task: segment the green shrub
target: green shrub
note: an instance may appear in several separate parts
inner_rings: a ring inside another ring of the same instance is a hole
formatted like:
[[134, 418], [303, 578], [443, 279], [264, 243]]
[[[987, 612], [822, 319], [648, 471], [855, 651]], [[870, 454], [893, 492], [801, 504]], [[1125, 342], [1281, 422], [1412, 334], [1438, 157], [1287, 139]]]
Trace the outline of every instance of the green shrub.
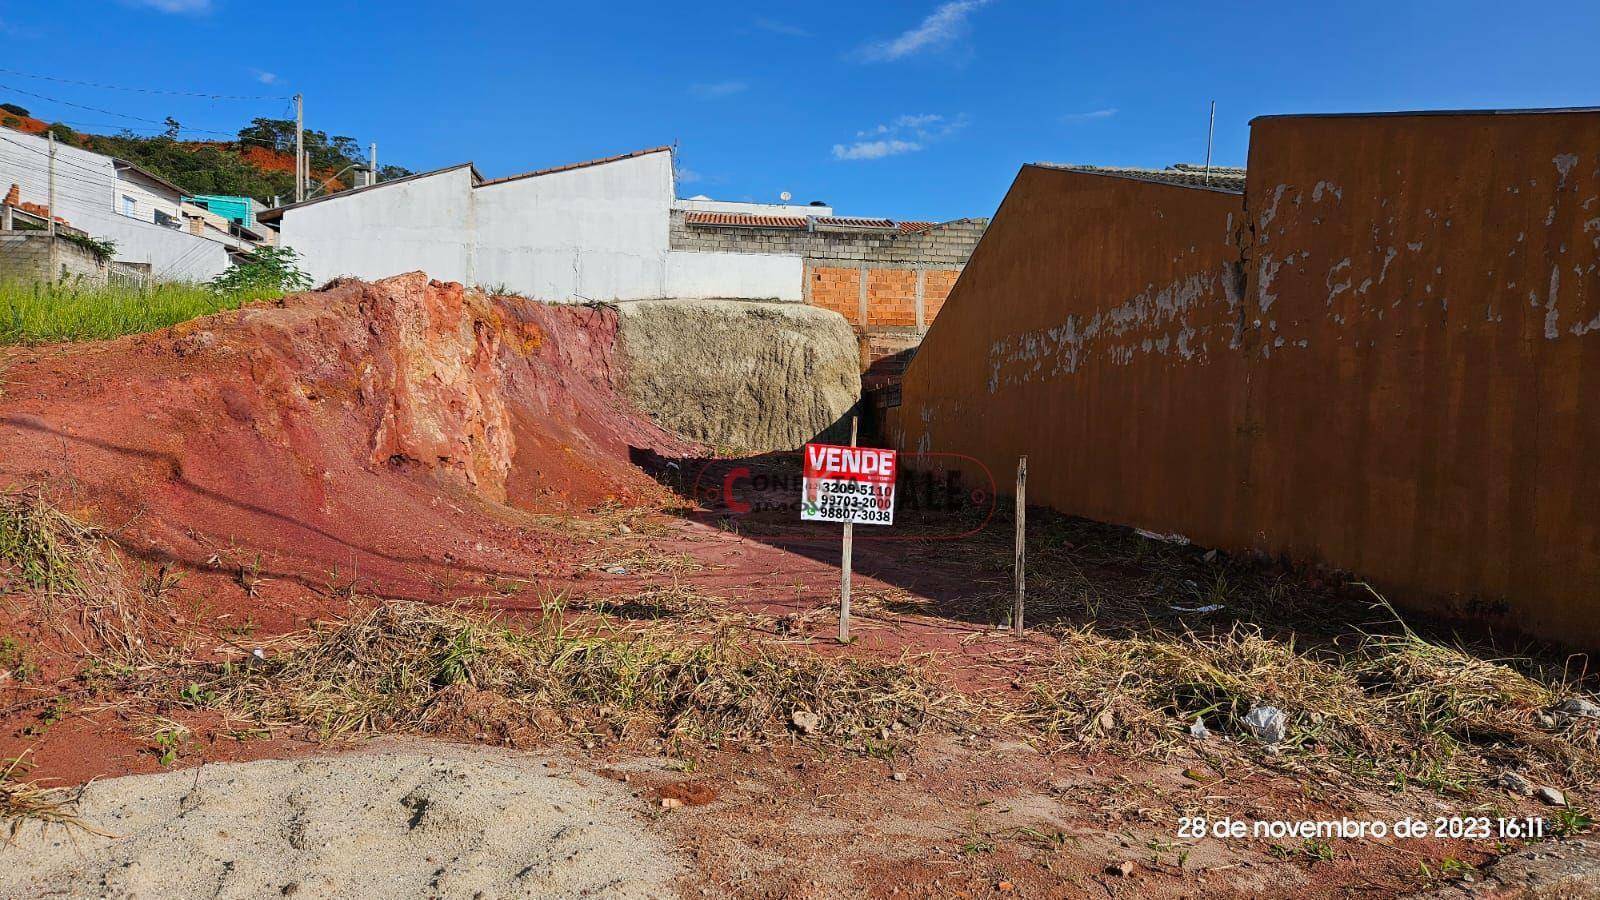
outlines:
[[311, 285], [311, 278], [298, 267], [298, 254], [292, 248], [260, 247], [250, 253], [244, 260], [237, 262], [211, 282], [212, 291], [228, 295], [247, 293], [275, 292], [282, 293], [308, 289]]

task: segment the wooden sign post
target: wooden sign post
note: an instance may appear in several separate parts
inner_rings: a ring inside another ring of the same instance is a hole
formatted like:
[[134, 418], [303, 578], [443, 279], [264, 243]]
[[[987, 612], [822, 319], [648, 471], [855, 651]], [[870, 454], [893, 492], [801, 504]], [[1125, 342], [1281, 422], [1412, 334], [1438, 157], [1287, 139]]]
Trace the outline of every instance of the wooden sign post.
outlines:
[[1012, 616], [1012, 628], [1015, 635], [1019, 636], [1023, 633], [1026, 578], [1025, 574], [1026, 556], [1026, 492], [1027, 458], [1024, 454], [1019, 460], [1016, 479], [1015, 506], [1015, 595]]
[[850, 446], [809, 443], [804, 448], [803, 493], [801, 520], [843, 523], [841, 558], [840, 607], [838, 637], [843, 644], [850, 640], [850, 615], [854, 524], [892, 525], [897, 461], [895, 450], [858, 447], [858, 422], [852, 417]]
[[[853, 518], [844, 521], [842, 537], [840, 611], [838, 627], [838, 642], [848, 644], [850, 639], [850, 610], [853, 548]], [[850, 447], [856, 447], [858, 439], [858, 419], [852, 415]]]

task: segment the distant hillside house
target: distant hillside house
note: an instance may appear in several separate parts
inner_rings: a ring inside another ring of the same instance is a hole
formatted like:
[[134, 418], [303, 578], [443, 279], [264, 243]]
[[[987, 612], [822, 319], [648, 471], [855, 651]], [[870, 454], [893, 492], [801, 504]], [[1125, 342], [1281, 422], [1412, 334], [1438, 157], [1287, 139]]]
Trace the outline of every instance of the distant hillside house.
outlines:
[[434, 278], [513, 291], [546, 301], [621, 301], [658, 298], [717, 298], [808, 302], [842, 312], [862, 335], [864, 364], [914, 346], [949, 292], [986, 225], [984, 218], [941, 223], [838, 217], [831, 206], [726, 202], [706, 198], [676, 199], [674, 157], [668, 146], [488, 180], [469, 162], [263, 211], [258, 220], [278, 227], [281, 244], [300, 252], [303, 265], [316, 281], [344, 275], [373, 279], [421, 269]]
[[[56, 147], [56, 214], [94, 238], [115, 244], [114, 260], [149, 267], [151, 278], [158, 281], [205, 281], [228, 268], [231, 254], [252, 249], [263, 237], [252, 230], [194, 222], [185, 212], [184, 191], [164, 179], [129, 162], [58, 143]], [[44, 204], [49, 196], [49, 146], [46, 138], [6, 128], [0, 132], [0, 188], [15, 184], [23, 201]]]

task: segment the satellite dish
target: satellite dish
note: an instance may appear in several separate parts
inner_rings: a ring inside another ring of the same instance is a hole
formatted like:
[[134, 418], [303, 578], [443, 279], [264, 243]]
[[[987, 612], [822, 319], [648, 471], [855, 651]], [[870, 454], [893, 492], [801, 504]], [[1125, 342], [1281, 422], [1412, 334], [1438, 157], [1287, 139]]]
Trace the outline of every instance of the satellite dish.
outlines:
[[789, 191], [784, 191], [780, 193], [780, 199], [786, 203], [792, 199], [792, 195]]

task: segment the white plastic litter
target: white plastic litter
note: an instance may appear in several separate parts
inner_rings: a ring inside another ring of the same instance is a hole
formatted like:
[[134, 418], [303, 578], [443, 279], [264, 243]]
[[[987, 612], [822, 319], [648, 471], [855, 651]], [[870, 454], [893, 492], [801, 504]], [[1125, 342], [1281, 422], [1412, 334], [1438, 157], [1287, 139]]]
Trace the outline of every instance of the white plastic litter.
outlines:
[[1201, 614], [1214, 612], [1224, 608], [1223, 604], [1209, 604], [1198, 607], [1183, 607], [1175, 605], [1170, 605], [1171, 609], [1177, 612], [1184, 613]]
[[1264, 743], [1271, 745], [1280, 743], [1286, 738], [1286, 715], [1280, 710], [1271, 706], [1261, 706], [1251, 709], [1242, 722], [1252, 735]]

